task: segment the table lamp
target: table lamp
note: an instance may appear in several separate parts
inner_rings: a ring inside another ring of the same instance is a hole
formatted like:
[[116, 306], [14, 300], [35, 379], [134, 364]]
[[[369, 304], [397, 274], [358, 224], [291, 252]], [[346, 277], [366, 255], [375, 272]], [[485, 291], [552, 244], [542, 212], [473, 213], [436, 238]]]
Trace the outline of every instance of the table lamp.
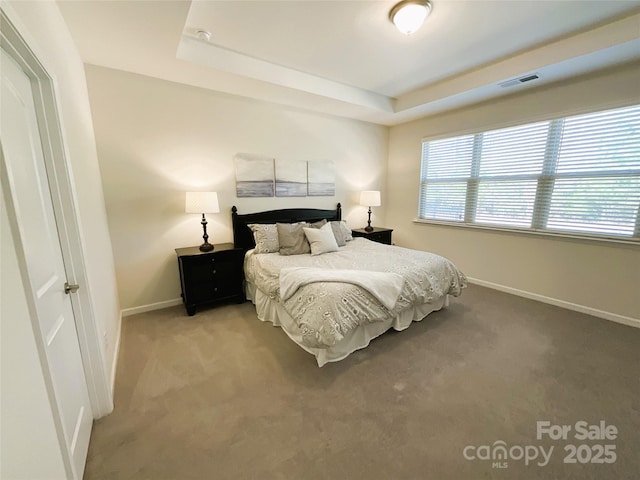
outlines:
[[371, 206], [380, 206], [381, 204], [379, 191], [362, 191], [360, 195], [360, 205], [364, 206], [368, 206], [368, 224], [366, 228], [365, 226], [365, 231], [370, 232], [374, 229], [371, 225]]
[[209, 237], [207, 233], [205, 213], [219, 213], [219, 208], [218, 197], [216, 192], [186, 192], [185, 211], [187, 213], [195, 213], [202, 214], [202, 218], [201, 222], [204, 234], [203, 235], [204, 243], [199, 247], [200, 251], [206, 252], [214, 250], [214, 246], [207, 241]]

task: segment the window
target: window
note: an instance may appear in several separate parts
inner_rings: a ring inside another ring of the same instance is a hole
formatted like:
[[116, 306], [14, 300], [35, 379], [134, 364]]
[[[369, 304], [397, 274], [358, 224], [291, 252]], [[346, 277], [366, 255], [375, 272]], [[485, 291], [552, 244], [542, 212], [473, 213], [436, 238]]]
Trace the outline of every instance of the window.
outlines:
[[640, 241], [640, 105], [584, 115], [575, 116], [451, 138], [423, 142], [419, 215], [420, 219], [472, 225], [481, 225], [537, 231], [594, 235]]

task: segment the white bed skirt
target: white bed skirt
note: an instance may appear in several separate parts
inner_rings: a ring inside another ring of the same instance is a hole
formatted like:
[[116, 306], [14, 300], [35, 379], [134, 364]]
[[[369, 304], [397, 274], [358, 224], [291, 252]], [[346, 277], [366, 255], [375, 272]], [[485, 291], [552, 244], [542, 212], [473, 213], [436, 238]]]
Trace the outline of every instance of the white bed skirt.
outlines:
[[413, 321], [420, 321], [429, 314], [449, 305], [448, 294], [431, 303], [419, 305], [405, 310], [399, 314], [384, 321], [367, 324], [361, 326], [347, 334], [337, 345], [325, 349], [313, 348], [303, 345], [302, 336], [295, 322], [278, 301], [272, 299], [250, 282], [245, 282], [245, 290], [247, 299], [252, 301], [256, 308], [258, 319], [264, 322], [270, 322], [282, 328], [289, 337], [298, 345], [306, 351], [315, 356], [319, 367], [321, 367], [330, 362], [335, 362], [343, 359], [356, 350], [364, 348], [369, 345], [370, 341], [391, 328], [398, 331], [408, 328]]

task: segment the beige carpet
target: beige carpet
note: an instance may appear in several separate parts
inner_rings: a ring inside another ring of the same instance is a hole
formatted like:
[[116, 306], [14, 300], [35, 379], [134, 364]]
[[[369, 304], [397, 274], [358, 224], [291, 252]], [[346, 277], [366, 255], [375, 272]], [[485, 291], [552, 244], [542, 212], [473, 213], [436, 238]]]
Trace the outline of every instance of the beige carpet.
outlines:
[[[219, 306], [188, 317], [180, 306], [124, 319], [113, 414], [95, 422], [84, 479], [554, 479], [637, 479], [640, 466], [640, 330], [472, 285], [445, 310], [434, 314], [403, 332], [389, 332], [341, 362], [318, 368], [313, 357], [291, 342], [281, 329], [257, 321], [252, 304]], [[492, 460], [464, 459], [464, 447], [491, 446], [501, 439], [516, 458], [507, 458], [507, 468], [492, 468]], [[581, 449], [583, 461], [600, 449], [595, 445], [614, 445], [617, 458], [612, 464], [564, 464], [566, 444], [587, 445]], [[603, 420], [619, 429], [616, 440], [574, 440], [574, 423], [584, 420], [593, 425]], [[536, 421], [572, 425], [568, 440], [536, 440]], [[526, 467], [518, 452], [527, 447], [554, 447], [548, 464], [540, 467], [541, 455]]]

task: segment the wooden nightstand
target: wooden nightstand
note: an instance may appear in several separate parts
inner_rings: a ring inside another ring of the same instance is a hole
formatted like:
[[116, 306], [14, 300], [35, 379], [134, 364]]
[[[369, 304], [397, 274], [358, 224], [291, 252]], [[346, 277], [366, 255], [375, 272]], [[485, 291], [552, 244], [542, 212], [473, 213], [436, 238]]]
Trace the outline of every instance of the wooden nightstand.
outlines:
[[240, 303], [245, 300], [243, 289], [243, 265], [244, 253], [242, 249], [234, 247], [232, 243], [215, 244], [213, 252], [201, 252], [198, 247], [191, 247], [175, 249], [178, 259], [183, 301], [189, 316], [194, 315], [197, 307], [215, 302], [226, 300], [235, 300]]
[[391, 245], [392, 243], [392, 235], [393, 229], [384, 228], [378, 227], [374, 227], [372, 232], [367, 232], [364, 228], [356, 229], [352, 230], [353, 237], [363, 237], [376, 242]]

